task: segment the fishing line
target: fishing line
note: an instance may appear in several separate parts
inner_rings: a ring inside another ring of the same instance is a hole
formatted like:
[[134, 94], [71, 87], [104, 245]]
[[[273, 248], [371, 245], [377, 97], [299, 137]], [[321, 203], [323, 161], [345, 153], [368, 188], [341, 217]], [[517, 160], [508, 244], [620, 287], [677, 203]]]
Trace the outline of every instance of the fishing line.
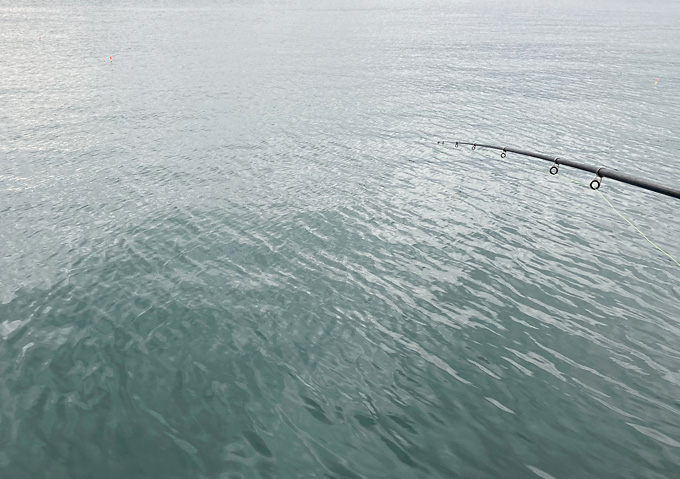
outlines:
[[[599, 194], [611, 208], [614, 212], [624, 220], [632, 227], [650, 244], [655, 248], [671, 259], [674, 263], [680, 267], [680, 262], [676, 258], [666, 251], [659, 246], [654, 242], [637, 226], [629, 219], [616, 209], [614, 205], [610, 201], [601, 191], [597, 190]], [[560, 179], [568, 180], [569, 181], [576, 185], [587, 188], [588, 186], [581, 182], [574, 180], [570, 178], [566, 178], [560, 177]]]
[[[551, 160], [549, 156], [525, 151], [477, 144], [473, 143], [455, 142], [456, 149], [459, 145], [470, 145], [474, 151], [478, 148], [483, 148], [501, 150], [501, 158], [506, 158], [508, 152], [511, 152], [526, 156], [543, 159], [554, 162], [549, 171], [551, 175], [556, 176], [559, 171], [559, 166], [563, 164], [587, 171], [596, 172], [596, 178], [590, 182], [590, 188], [597, 191], [614, 212], [632, 227], [650, 244], [655, 248], [673, 261], [676, 265], [680, 267], [680, 263], [677, 259], [654, 242], [639, 228], [630, 220], [620, 212], [616, 208], [609, 200], [599, 189], [602, 182], [602, 178], [606, 176], [616, 180], [673, 197], [680, 198], [680, 191], [673, 188], [623, 174], [619, 174], [610, 176], [610, 172], [615, 170], [607, 170], [604, 173], [604, 168], [597, 168], [575, 162], [561, 160], [558, 156]], [[587, 187], [587, 185], [569, 178], [558, 177], [561, 179], [565, 179], [579, 186]], [[438, 141], [437, 144], [445, 144], [445, 141]]]
[[680, 263], [677, 259], [660, 247], [655, 243], [651, 240], [634, 224], [630, 220], [617, 210], [611, 202], [607, 199], [603, 193], [598, 191], [602, 198], [607, 202], [614, 212], [627, 222], [631, 226], [648, 242], [657, 249], [664, 254], [670, 258], [676, 265], [680, 267]]

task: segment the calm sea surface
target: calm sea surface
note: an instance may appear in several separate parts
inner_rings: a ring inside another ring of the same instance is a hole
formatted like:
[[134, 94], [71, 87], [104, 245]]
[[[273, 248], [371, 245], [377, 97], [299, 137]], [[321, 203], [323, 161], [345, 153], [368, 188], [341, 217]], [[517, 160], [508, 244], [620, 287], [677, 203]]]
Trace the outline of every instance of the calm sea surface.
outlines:
[[[438, 140], [469, 140], [536, 150], [680, 185], [680, 2], [674, 1], [285, 1], [0, 1], [0, 477], [4, 479], [67, 478], [431, 478], [680, 478], [680, 268], [647, 242], [588, 187], [591, 175], [565, 168], [551, 177], [548, 163], [437, 144]], [[679, 202], [604, 179], [602, 193], [661, 247], [680, 257]]]

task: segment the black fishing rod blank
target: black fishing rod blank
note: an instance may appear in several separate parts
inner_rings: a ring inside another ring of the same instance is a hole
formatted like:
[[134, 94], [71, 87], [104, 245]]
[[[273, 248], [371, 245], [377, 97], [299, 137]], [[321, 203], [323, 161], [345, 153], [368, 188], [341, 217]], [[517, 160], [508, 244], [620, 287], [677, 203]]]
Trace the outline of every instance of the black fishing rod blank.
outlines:
[[[675, 198], [680, 199], [680, 189], [667, 186], [659, 183], [616, 171], [608, 168], [594, 166], [558, 157], [506, 147], [502, 147], [477, 143], [462, 142], [456, 141], [455, 144], [456, 149], [460, 145], [464, 145], [471, 146], [474, 151], [477, 148], [483, 148], [501, 151], [501, 157], [505, 158], [508, 153], [513, 153], [525, 156], [544, 160], [553, 163], [549, 171], [554, 175], [558, 173], [559, 169], [562, 165], [593, 173], [597, 176], [591, 181], [590, 187], [596, 191], [601, 185], [603, 178], [608, 178], [651, 191]], [[438, 141], [437, 144], [447, 144], [452, 142], [444, 141]]]

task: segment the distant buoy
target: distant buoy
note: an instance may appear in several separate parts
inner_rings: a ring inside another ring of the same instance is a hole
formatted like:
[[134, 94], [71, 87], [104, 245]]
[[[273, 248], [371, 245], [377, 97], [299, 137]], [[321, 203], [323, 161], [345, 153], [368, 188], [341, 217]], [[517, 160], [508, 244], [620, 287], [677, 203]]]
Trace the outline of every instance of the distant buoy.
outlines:
[[658, 78], [655, 78], [655, 88], [657, 86], [658, 82]]
[[110, 63], [112, 63], [112, 56], [109, 57]]

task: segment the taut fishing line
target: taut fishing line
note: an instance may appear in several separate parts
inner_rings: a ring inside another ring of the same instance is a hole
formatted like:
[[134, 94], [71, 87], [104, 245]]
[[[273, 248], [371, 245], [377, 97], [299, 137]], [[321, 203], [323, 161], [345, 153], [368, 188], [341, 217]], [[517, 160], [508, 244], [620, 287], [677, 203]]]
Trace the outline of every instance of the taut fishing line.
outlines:
[[[639, 228], [630, 220], [615, 208], [609, 200], [599, 189], [605, 177], [631, 185], [668, 196], [680, 199], [680, 189], [671, 187], [655, 182], [627, 174], [621, 173], [615, 170], [592, 166], [586, 164], [547, 155], [511, 148], [456, 141], [454, 142], [456, 149], [461, 145], [471, 146], [472, 151], [478, 148], [491, 149], [501, 151], [500, 157], [505, 159], [508, 153], [515, 153], [520, 155], [549, 161], [553, 163], [549, 170], [551, 175], [558, 175], [560, 165], [567, 166], [596, 174], [595, 178], [590, 182], [590, 188], [597, 191], [614, 212], [632, 227], [650, 244], [673, 261], [680, 268], [680, 263], [677, 259], [654, 242]], [[587, 186], [582, 183], [568, 179], [579, 186]], [[452, 142], [442, 141], [436, 142], [443, 145]]]

